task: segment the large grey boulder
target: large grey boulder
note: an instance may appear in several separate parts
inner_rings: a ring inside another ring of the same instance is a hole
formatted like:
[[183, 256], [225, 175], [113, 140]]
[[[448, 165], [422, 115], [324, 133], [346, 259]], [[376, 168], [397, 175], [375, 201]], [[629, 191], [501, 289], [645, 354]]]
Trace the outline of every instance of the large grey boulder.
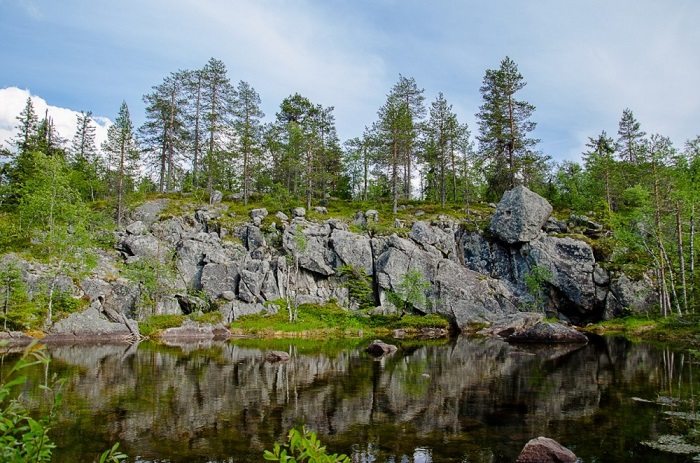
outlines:
[[636, 313], [641, 314], [650, 313], [657, 303], [656, 296], [654, 289], [654, 284], [647, 274], [643, 275], [639, 280], [633, 280], [624, 274], [620, 274], [614, 276], [611, 280], [605, 303], [605, 308], [602, 319], [607, 320], [630, 313]]
[[332, 232], [330, 239], [330, 245], [339, 257], [343, 264], [349, 265], [358, 270], [364, 271], [368, 275], [373, 275], [373, 257], [370, 239], [364, 236], [342, 230], [336, 229]]
[[564, 238], [542, 235], [540, 237], [524, 245], [520, 252], [531, 265], [543, 267], [548, 270], [547, 283], [557, 290], [552, 294], [557, 300], [553, 301], [558, 307], [560, 312], [564, 312], [567, 316], [575, 316], [584, 315], [594, 309], [596, 289], [594, 278], [595, 259], [591, 247], [585, 242], [568, 237]]
[[488, 277], [468, 269], [457, 263], [423, 250], [412, 241], [392, 235], [389, 239], [384, 250], [376, 261], [376, 279], [381, 290], [397, 291], [405, 280], [406, 273], [410, 271], [418, 271], [423, 279], [431, 283], [430, 289], [426, 292], [424, 301], [417, 301], [416, 308], [422, 311], [442, 313], [450, 319], [463, 331], [472, 323], [481, 322], [492, 322], [506, 315], [517, 311], [516, 303], [517, 299], [510, 287], [502, 281]]
[[553, 210], [547, 200], [523, 186], [519, 186], [511, 190], [506, 191], [497, 206], [489, 227], [489, 231], [501, 240], [509, 244], [521, 242], [527, 242], [538, 236]]
[[202, 269], [201, 280], [201, 287], [211, 301], [221, 297], [224, 292], [229, 291], [236, 291], [239, 282], [240, 276], [238, 265], [234, 262], [228, 263], [212, 263], [206, 264]]
[[444, 314], [461, 330], [466, 330], [471, 324], [497, 321], [510, 314], [517, 312], [517, 297], [510, 288], [503, 281], [484, 276], [478, 273], [465, 268], [454, 262], [447, 260], [441, 260], [434, 281], [434, 294], [436, 302], [436, 312]]
[[283, 247], [288, 253], [297, 258], [300, 267], [315, 273], [326, 277], [335, 274], [334, 265], [336, 254], [330, 249], [329, 240], [332, 231], [331, 227], [328, 223], [320, 224], [315, 224], [300, 218], [295, 218], [290, 227], [286, 228], [283, 235]]
[[54, 323], [44, 339], [45, 342], [60, 341], [105, 341], [126, 340], [131, 336], [131, 332], [125, 324], [113, 322], [109, 320], [93, 305], [84, 311], [77, 313], [72, 313], [67, 317]]

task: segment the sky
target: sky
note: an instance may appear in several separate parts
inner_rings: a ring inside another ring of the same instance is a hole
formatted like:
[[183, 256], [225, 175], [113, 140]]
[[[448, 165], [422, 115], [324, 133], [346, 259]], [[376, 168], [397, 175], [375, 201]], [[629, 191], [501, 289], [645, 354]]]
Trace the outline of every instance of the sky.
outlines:
[[322, 106], [333, 106], [340, 140], [358, 136], [377, 119], [377, 111], [400, 75], [414, 78], [430, 105], [441, 91], [461, 121], [477, 131], [475, 115], [481, 103], [480, 88], [486, 69], [496, 69], [507, 55], [516, 63], [527, 85], [515, 96], [537, 106], [531, 120], [538, 124], [533, 136], [540, 139], [539, 150], [558, 161], [579, 161], [589, 137], [596, 137], [603, 130], [617, 139], [618, 122], [625, 108], [631, 109], [644, 131], [669, 136], [678, 148], [700, 133], [700, 28], [695, 24], [700, 17], [700, 0], [614, 0], [490, 0], [435, 0], [145, 0], [0, 0], [0, 143], [11, 137], [19, 114], [30, 94], [40, 117], [47, 107], [62, 137], [73, 137], [76, 111], [91, 111], [98, 119], [98, 143], [105, 136], [107, 123], [115, 118], [122, 100], [127, 102], [135, 127], [144, 123], [143, 96], [175, 70], [199, 69], [212, 57], [225, 62], [233, 85], [244, 79], [260, 94], [266, 122], [273, 120], [283, 99], [297, 92]]

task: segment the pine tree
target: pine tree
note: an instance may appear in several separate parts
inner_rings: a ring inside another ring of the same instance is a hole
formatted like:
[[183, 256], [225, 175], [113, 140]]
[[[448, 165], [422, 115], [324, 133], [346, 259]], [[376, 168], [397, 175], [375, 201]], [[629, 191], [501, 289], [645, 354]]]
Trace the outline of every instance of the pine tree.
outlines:
[[265, 115], [260, 108], [261, 100], [255, 89], [246, 82], [242, 81], [238, 84], [236, 95], [233, 102], [233, 113], [234, 119], [233, 123], [234, 139], [236, 150], [241, 159], [243, 165], [242, 174], [242, 182], [244, 203], [247, 207], [251, 189], [253, 168], [257, 167], [256, 171], [260, 170], [259, 162], [262, 155], [262, 124], [260, 120]]
[[203, 114], [204, 130], [208, 133], [208, 138], [204, 162], [207, 175], [207, 190], [211, 192], [214, 188], [223, 178], [227, 169], [228, 153], [225, 146], [226, 135], [230, 127], [230, 119], [233, 112], [233, 103], [235, 95], [235, 91], [228, 78], [225, 64], [221, 61], [211, 58], [201, 71], [202, 78], [201, 95], [201, 109]]
[[398, 199], [402, 196], [402, 191], [406, 187], [405, 182], [401, 181], [400, 176], [401, 166], [405, 167], [402, 154], [407, 152], [407, 148], [410, 144], [412, 137], [413, 125], [409, 107], [404, 100], [394, 94], [390, 94], [386, 102], [378, 111], [379, 120], [374, 128], [380, 141], [379, 162], [387, 171], [391, 187], [391, 194], [394, 214], [398, 211]]
[[619, 122], [618, 134], [619, 136], [616, 147], [621, 159], [632, 165], [637, 165], [643, 162], [645, 157], [644, 140], [646, 133], [641, 130], [641, 126], [634, 116], [632, 111], [627, 107], [623, 112], [622, 116]]
[[121, 105], [115, 122], [108, 129], [106, 142], [102, 145], [102, 150], [107, 154], [108, 164], [113, 181], [111, 185], [115, 192], [117, 201], [116, 222], [117, 227], [121, 228], [124, 212], [124, 203], [126, 192], [133, 188], [133, 180], [138, 174], [139, 150], [134, 135], [133, 124], [131, 120], [127, 104], [124, 100]]
[[400, 156], [404, 174], [403, 183], [404, 199], [410, 199], [412, 195], [412, 168], [415, 155], [414, 149], [419, 135], [418, 130], [421, 120], [425, 117], [426, 111], [424, 104], [424, 89], [419, 89], [414, 78], [409, 78], [399, 75], [399, 80], [392, 88], [390, 95], [392, 95], [406, 104], [408, 115], [410, 122], [406, 127], [405, 141], [401, 148]]
[[425, 126], [425, 130], [427, 142], [427, 164], [428, 174], [427, 193], [428, 197], [434, 197], [433, 190], [444, 209], [447, 196], [448, 184], [451, 175], [453, 182], [453, 200], [456, 200], [456, 161], [455, 157], [456, 147], [459, 143], [459, 139], [463, 134], [463, 128], [459, 123], [456, 115], [452, 110], [452, 105], [448, 104], [441, 91], [430, 107], [430, 116]]
[[516, 64], [507, 56], [500, 64], [500, 69], [486, 71], [480, 91], [484, 100], [477, 115], [479, 131], [478, 139], [480, 155], [489, 162], [488, 182], [490, 195], [499, 198], [503, 192], [515, 186], [517, 177], [523, 174], [522, 170], [527, 164], [541, 166], [542, 155], [533, 149], [540, 140], [528, 136], [537, 126], [530, 119], [536, 107], [524, 101], [516, 99], [516, 93], [524, 88], [526, 84]]
[[146, 121], [139, 129], [140, 138], [144, 146], [144, 154], [148, 162], [149, 170], [155, 173], [158, 180], [158, 189], [161, 193], [174, 188], [176, 172], [182, 170], [182, 161], [184, 148], [186, 143], [185, 136], [184, 108], [185, 102], [183, 95], [184, 73], [173, 73], [165, 78], [161, 84], [153, 87], [153, 92], [144, 96], [143, 100], [146, 105]]

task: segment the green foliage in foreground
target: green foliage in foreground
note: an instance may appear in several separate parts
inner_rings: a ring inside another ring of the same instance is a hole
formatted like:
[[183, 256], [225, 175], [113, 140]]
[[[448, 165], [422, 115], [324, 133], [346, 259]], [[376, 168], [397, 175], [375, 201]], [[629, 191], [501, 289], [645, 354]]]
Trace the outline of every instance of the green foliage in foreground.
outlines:
[[48, 414], [37, 420], [30, 416], [29, 412], [18, 398], [10, 398], [13, 388], [23, 386], [27, 381], [27, 377], [20, 375], [22, 370], [37, 365], [47, 365], [50, 361], [43, 349], [31, 345], [24, 352], [21, 358], [11, 369], [7, 380], [0, 385], [0, 460], [4, 462], [50, 462], [52, 450], [56, 447], [48, 435], [51, 428], [55, 425], [57, 409], [61, 402], [62, 396], [60, 391], [62, 383], [56, 380], [51, 386], [46, 385], [40, 386], [46, 391], [54, 394], [53, 404]]
[[344, 454], [339, 455], [335, 454], [329, 455], [314, 432], [305, 428], [301, 431], [294, 429], [290, 430], [287, 443], [282, 446], [276, 442], [273, 451], [266, 450], [263, 456], [265, 460], [292, 463], [299, 463], [303, 462], [314, 463], [350, 463], [350, 458]]
[[300, 334], [314, 332], [322, 332], [327, 336], [343, 333], [356, 333], [362, 330], [366, 334], [376, 331], [399, 329], [413, 330], [425, 327], [449, 329], [449, 322], [441, 316], [434, 314], [424, 316], [408, 315], [401, 317], [397, 315], [383, 316], [369, 316], [359, 311], [354, 312], [346, 310], [335, 303], [330, 302], [325, 304], [303, 304], [298, 307], [298, 314], [296, 322], [290, 322], [286, 312], [280, 311], [273, 313], [242, 316], [231, 324], [232, 329], [248, 333], [262, 335], [283, 332]]
[[[47, 354], [44, 347], [38, 346], [35, 342], [27, 347], [20, 358], [10, 370], [8, 375], [0, 385], [0, 461], [8, 463], [20, 463], [33, 462], [37, 463], [50, 462], [52, 457], [52, 451], [56, 446], [49, 436], [49, 432], [55, 426], [57, 413], [62, 401], [62, 389], [64, 380], [53, 377], [51, 383], [44, 384], [39, 386], [44, 392], [53, 397], [53, 401], [47, 414], [36, 419], [32, 417], [21, 401], [21, 396], [13, 397], [13, 392], [17, 390], [24, 391], [28, 378], [20, 373], [25, 369], [37, 366], [41, 366], [47, 368], [51, 360]], [[128, 458], [127, 455], [118, 450], [119, 442], [105, 452], [99, 457], [99, 463], [117, 463]], [[0, 347], [7, 344], [0, 342]]]

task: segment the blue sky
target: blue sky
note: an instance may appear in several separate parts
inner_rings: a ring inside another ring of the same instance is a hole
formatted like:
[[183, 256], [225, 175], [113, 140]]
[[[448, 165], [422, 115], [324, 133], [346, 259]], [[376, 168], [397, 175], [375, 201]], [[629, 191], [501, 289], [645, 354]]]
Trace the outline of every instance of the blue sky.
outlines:
[[71, 138], [72, 111], [89, 110], [98, 116], [113, 119], [123, 99], [128, 102], [135, 125], [144, 122], [142, 96], [172, 71], [201, 68], [211, 56], [224, 61], [233, 84], [245, 79], [259, 92], [268, 121], [272, 119], [282, 99], [296, 91], [323, 106], [334, 106], [340, 139], [357, 136], [376, 119], [376, 113], [399, 74], [414, 78], [430, 104], [441, 91], [462, 120], [476, 130], [475, 117], [480, 101], [479, 89], [486, 69], [496, 68], [506, 55], [512, 57], [528, 84], [519, 96], [538, 107], [532, 118], [538, 125], [535, 136], [541, 139], [540, 150], [558, 160], [579, 160], [586, 140], [604, 130], [616, 136], [618, 121], [625, 107], [632, 109], [645, 131], [670, 136], [678, 148], [700, 133], [700, 93], [697, 82], [700, 71], [700, 2], [696, 0], [653, 1], [645, 0], [420, 1], [416, 0], [285, 0], [124, 0], [116, 1], [52, 0], [0, 0], [0, 141], [6, 139], [26, 98], [25, 90], [46, 103], [64, 138]]

